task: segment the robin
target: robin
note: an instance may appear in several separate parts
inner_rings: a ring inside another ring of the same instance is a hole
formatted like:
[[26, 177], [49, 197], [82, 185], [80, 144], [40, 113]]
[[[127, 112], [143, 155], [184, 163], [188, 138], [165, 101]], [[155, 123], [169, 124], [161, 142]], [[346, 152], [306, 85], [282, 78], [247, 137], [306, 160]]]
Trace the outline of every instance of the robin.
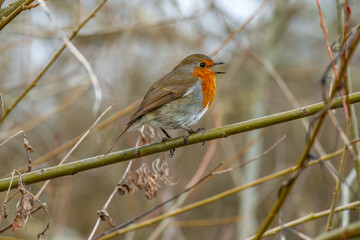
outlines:
[[[116, 140], [126, 132], [135, 131], [143, 125], [148, 125], [160, 128], [166, 136], [163, 140], [171, 137], [164, 129], [185, 129], [189, 134], [202, 130], [202, 128], [195, 131], [189, 128], [197, 123], [202, 117], [211, 105], [215, 95], [216, 89], [215, 78], [217, 74], [222, 74], [226, 73], [210, 70], [213, 66], [223, 64], [223, 62], [216, 62], [206, 55], [200, 54], [192, 54], [184, 59], [170, 72], [151, 86], [141, 103], [137, 111], [131, 117], [114, 139], [106, 154], [110, 152]], [[171, 156], [175, 149], [169, 152]], [[186, 139], [188, 135], [183, 139], [187, 143]]]

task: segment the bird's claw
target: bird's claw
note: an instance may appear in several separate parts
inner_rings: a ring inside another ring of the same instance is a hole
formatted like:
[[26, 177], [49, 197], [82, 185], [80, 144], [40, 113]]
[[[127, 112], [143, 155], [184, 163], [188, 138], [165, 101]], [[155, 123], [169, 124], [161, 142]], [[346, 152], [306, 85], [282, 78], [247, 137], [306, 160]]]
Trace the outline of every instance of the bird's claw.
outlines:
[[196, 133], [202, 131], [206, 130], [204, 129], [206, 128], [198, 128], [197, 130], [189, 129], [187, 129], [188, 134], [185, 136], [184, 137], [184, 142], [187, 146], [189, 143], [187, 140], [187, 139], [191, 134]]
[[174, 155], [174, 153], [176, 149], [170, 149], [169, 153], [169, 157], [172, 158]]
[[189, 143], [187, 140], [187, 139], [190, 134], [189, 134], [185, 136], [184, 137], [184, 142], [187, 146]]

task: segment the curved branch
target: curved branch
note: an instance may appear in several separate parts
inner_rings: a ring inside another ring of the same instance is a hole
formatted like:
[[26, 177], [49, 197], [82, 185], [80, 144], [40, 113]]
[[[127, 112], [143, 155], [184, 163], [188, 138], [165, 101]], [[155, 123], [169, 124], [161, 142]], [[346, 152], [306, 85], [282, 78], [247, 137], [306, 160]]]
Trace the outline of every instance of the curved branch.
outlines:
[[[64, 176], [76, 174], [76, 173], [96, 168], [145, 156], [167, 151], [171, 149], [187, 146], [184, 142], [183, 136], [165, 141], [149, 144], [138, 147], [127, 149], [106, 155], [101, 155], [65, 164], [61, 166], [49, 167], [21, 175], [25, 184], [30, 184]], [[204, 132], [192, 133], [187, 139], [188, 144], [193, 144], [200, 143], [237, 134], [278, 124], [298, 119], [316, 114], [323, 110], [326, 106], [324, 102], [320, 102], [312, 105], [262, 117], [217, 128], [208, 130]], [[7, 190], [11, 182], [11, 178], [0, 179], [0, 192]], [[349, 100], [351, 104], [360, 102], [360, 92], [357, 92], [349, 95]], [[331, 105], [331, 109], [334, 109], [342, 107], [342, 103], [341, 98], [336, 98]], [[18, 181], [18, 177], [14, 177], [11, 188], [17, 187]]]

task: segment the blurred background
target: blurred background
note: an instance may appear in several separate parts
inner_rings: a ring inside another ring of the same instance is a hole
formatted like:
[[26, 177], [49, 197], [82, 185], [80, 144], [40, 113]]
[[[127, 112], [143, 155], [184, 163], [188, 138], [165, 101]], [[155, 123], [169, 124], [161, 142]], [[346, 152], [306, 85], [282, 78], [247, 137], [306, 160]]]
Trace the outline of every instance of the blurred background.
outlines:
[[[101, 130], [95, 131], [82, 142], [70, 156], [67, 162], [103, 154], [135, 108], [137, 101], [142, 98], [152, 84], [171, 70], [185, 57], [194, 53], [202, 53], [227, 64], [217, 67], [227, 74], [217, 77], [217, 92], [212, 106], [196, 127], [212, 128], [284, 111], [322, 101], [322, 87], [319, 81], [330, 61], [319, 21], [318, 9], [315, 0], [298, 1], [218, 0], [208, 1], [204, 0], [136, 1], [108, 1], [80, 31], [72, 42], [90, 64], [98, 80], [102, 96], [96, 100], [94, 87], [87, 70], [69, 50], [65, 49], [35, 86], [0, 125], [0, 142], [23, 129], [34, 151], [29, 155], [34, 163], [32, 170], [57, 165], [70, 149], [62, 147], [86, 131], [105, 108], [115, 104], [100, 122], [125, 109], [126, 113]], [[142, 189], [132, 194], [115, 195], [107, 210], [116, 225], [126, 221], [183, 190], [192, 179], [198, 179], [222, 162], [230, 158], [251, 141], [256, 142], [235, 157], [233, 166], [259, 155], [286, 134], [286, 139], [260, 159], [243, 167], [215, 177], [199, 187], [183, 201], [182, 205], [195, 202], [296, 164], [305, 146], [307, 131], [302, 121], [298, 120], [218, 140], [177, 149], [174, 157], [169, 159], [168, 152], [134, 160], [131, 171], [136, 171], [143, 163], [152, 172], [152, 162], [157, 159], [168, 164], [168, 174], [165, 180], [157, 179], [158, 189], [156, 198], [148, 200]], [[243, 239], [256, 233], [273, 205], [285, 176], [265, 183], [172, 218], [165, 224], [155, 224], [128, 234], [117, 239]], [[36, 78], [63, 44], [53, 23], [39, 5], [21, 13], [0, 32], [0, 89], [5, 107], [9, 107]], [[101, 209], [128, 167], [125, 162], [52, 180], [38, 199], [47, 204], [51, 218], [50, 228], [45, 235], [50, 239], [83, 239], [89, 237], [97, 220], [97, 210]], [[273, 227], [313, 212], [323, 211], [330, 207], [335, 180], [323, 165], [316, 165], [303, 172], [281, 211], [281, 218], [274, 219]], [[45, 1], [53, 19], [68, 37], [84, 19], [90, 15], [100, 1]], [[28, 163], [22, 135], [18, 135], [0, 147], [1, 176], [8, 176], [13, 169], [20, 169]], [[341, 0], [320, 0], [324, 21], [328, 31], [330, 44], [338, 44], [344, 13]], [[326, 119], [319, 136], [319, 145], [311, 151], [318, 156], [343, 148], [343, 143], [332, 122]], [[25, 226], [15, 232], [7, 231], [2, 235], [31, 239], [43, 230], [47, 223], [46, 213], [40, 210], [29, 219]], [[294, 228], [312, 238], [324, 231], [327, 217]], [[353, 93], [360, 90], [360, 56], [356, 52], [349, 69]], [[134, 147], [139, 136], [138, 131], [124, 135], [116, 144], [113, 151]], [[360, 23], [359, 1], [350, 1], [351, 12], [350, 29]], [[8, 218], [1, 223], [2, 228], [14, 219], [17, 195], [7, 205]], [[344, 170], [344, 179], [352, 171], [354, 164], [349, 157]], [[334, 111], [342, 127], [345, 123], [343, 109]], [[110, 223], [101, 222], [95, 235], [111, 228]], [[30, 191], [35, 195], [44, 183], [31, 185]], [[171, 209], [170, 204], [150, 215], [153, 217]], [[341, 215], [335, 215], [334, 227], [341, 226]], [[286, 232], [288, 239], [299, 239], [295, 233]], [[185, 135], [184, 131], [170, 131], [172, 136]], [[330, 160], [337, 169], [340, 157]], [[325, 86], [328, 90], [332, 76], [330, 72]], [[285, 93], [293, 95], [297, 103], [288, 99]], [[359, 106], [355, 105], [355, 114], [359, 117]], [[224, 42], [232, 33], [236, 33], [235, 37]], [[162, 137], [156, 131], [155, 142]], [[1, 201], [6, 198], [4, 191], [0, 196]], [[268, 239], [279, 239], [278, 234]], [[5, 1], [3, 8], [10, 3]]]

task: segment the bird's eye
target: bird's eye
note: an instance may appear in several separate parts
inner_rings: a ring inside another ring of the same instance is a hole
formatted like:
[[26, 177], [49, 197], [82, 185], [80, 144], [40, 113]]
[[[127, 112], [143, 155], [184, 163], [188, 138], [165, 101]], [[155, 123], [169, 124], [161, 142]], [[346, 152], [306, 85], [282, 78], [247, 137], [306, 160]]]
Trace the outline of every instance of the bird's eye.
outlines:
[[203, 68], [207, 65], [203, 62], [202, 62], [198, 65]]

